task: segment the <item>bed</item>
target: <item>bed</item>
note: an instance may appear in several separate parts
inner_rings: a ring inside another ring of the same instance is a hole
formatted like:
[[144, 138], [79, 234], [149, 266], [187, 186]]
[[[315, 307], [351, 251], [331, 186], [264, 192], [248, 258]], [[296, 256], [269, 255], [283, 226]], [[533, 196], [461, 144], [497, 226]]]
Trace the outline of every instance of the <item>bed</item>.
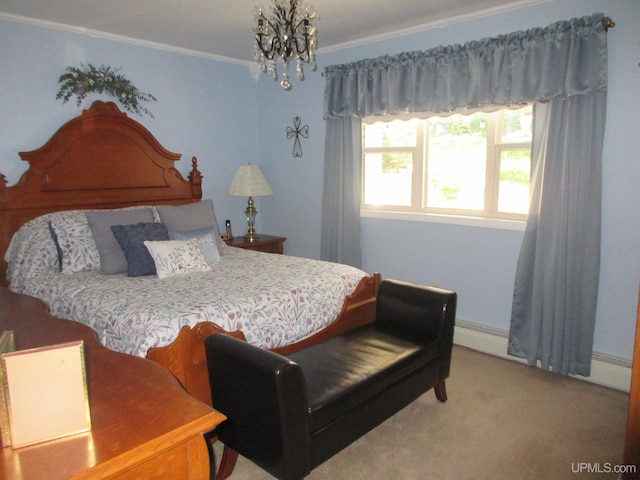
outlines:
[[[202, 179], [195, 156], [186, 180], [173, 165], [181, 156], [165, 149], [145, 127], [121, 113], [114, 103], [97, 101], [80, 115], [63, 125], [42, 148], [19, 154], [30, 166], [15, 186], [8, 187], [4, 175], [0, 176], [0, 282], [17, 292], [41, 298], [54, 316], [80, 321], [92, 327], [103, 344], [114, 350], [154, 360], [172, 372], [190, 394], [211, 405], [203, 339], [222, 330], [284, 355], [373, 320], [380, 274], [371, 275], [349, 266], [294, 257], [250, 251], [227, 246], [221, 241], [212, 201], [202, 198]], [[113, 214], [127, 225], [116, 225], [120, 234], [129, 234], [129, 227], [163, 229], [172, 236], [152, 240], [156, 273], [131, 275], [135, 257], [122, 243], [128, 262], [127, 271], [101, 272], [108, 265], [99, 244], [96, 220]], [[163, 263], [169, 256], [164, 251], [169, 244], [198, 255], [195, 271], [180, 274]], [[203, 236], [191, 239], [185, 228], [202, 217], [213, 218], [207, 225], [209, 245], [213, 241], [218, 258], [207, 258], [203, 265], [199, 252], [204, 252]], [[153, 220], [136, 222], [140, 215], [151, 215]]]

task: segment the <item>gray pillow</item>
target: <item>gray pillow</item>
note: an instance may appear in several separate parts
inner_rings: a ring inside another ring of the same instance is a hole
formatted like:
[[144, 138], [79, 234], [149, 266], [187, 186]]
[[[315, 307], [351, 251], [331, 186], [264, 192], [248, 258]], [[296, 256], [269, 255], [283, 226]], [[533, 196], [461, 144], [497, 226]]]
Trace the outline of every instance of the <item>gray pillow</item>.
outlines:
[[110, 227], [112, 232], [119, 244], [127, 261], [127, 276], [133, 277], [157, 274], [154, 260], [143, 241], [165, 241], [170, 239], [165, 225], [161, 223], [139, 223], [131, 225], [114, 225]]
[[86, 211], [87, 220], [100, 256], [100, 269], [101, 273], [108, 274], [123, 273], [127, 272], [127, 261], [121, 248], [110, 228], [113, 225], [127, 225], [139, 223], [150, 223], [154, 222], [153, 210], [150, 208], [142, 208], [138, 209], [117, 210], [99, 211]]
[[184, 232], [204, 229], [210, 227], [214, 227], [216, 245], [219, 253], [225, 247], [225, 243], [221, 238], [212, 200], [207, 199], [200, 202], [178, 206], [168, 205], [161, 205], [156, 207], [162, 223], [164, 223], [170, 232]]

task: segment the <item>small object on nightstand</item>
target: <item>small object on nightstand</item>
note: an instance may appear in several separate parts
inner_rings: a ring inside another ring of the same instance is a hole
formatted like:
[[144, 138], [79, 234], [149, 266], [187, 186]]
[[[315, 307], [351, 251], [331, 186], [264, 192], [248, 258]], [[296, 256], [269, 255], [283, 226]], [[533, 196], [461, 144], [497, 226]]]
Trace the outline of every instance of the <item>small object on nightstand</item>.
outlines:
[[225, 240], [227, 239], [231, 239], [233, 238], [231, 224], [230, 220], [227, 219], [225, 223], [226, 229], [226, 236]]

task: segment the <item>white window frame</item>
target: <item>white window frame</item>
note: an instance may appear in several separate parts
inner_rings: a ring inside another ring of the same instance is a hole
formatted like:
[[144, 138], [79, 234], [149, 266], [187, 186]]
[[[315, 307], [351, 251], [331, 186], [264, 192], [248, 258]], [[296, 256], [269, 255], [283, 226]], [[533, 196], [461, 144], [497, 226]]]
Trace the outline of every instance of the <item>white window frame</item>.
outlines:
[[[485, 195], [485, 212], [440, 208], [426, 208], [426, 196], [428, 142], [426, 128], [428, 118], [435, 115], [417, 117], [415, 116], [370, 117], [363, 119], [362, 139], [363, 141], [362, 182], [361, 217], [368, 218], [393, 219], [445, 223], [523, 231], [526, 220], [526, 215], [501, 212], [497, 212], [500, 165], [500, 156], [503, 151], [529, 149], [531, 143], [500, 143], [498, 126], [502, 120], [502, 111], [509, 107], [502, 107], [498, 110], [464, 110], [465, 115], [482, 111], [491, 115], [487, 132], [487, 157]], [[365, 170], [364, 158], [366, 153], [386, 153], [388, 152], [413, 152], [412, 195], [411, 206], [379, 205], [364, 204]], [[364, 148], [364, 125], [381, 121], [408, 120], [412, 118], [419, 118], [423, 120], [418, 129], [415, 147], [386, 147]]]

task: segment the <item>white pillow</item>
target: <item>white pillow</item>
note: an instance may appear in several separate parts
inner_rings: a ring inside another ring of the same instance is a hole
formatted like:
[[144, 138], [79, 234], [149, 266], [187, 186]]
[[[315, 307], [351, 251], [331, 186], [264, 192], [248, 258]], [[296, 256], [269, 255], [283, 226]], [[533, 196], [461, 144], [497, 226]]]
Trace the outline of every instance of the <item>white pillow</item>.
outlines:
[[211, 269], [200, 250], [196, 239], [190, 240], [144, 241], [144, 244], [147, 248], [154, 261], [158, 278], [166, 278], [175, 275], [183, 274], [196, 271], [206, 271]]

